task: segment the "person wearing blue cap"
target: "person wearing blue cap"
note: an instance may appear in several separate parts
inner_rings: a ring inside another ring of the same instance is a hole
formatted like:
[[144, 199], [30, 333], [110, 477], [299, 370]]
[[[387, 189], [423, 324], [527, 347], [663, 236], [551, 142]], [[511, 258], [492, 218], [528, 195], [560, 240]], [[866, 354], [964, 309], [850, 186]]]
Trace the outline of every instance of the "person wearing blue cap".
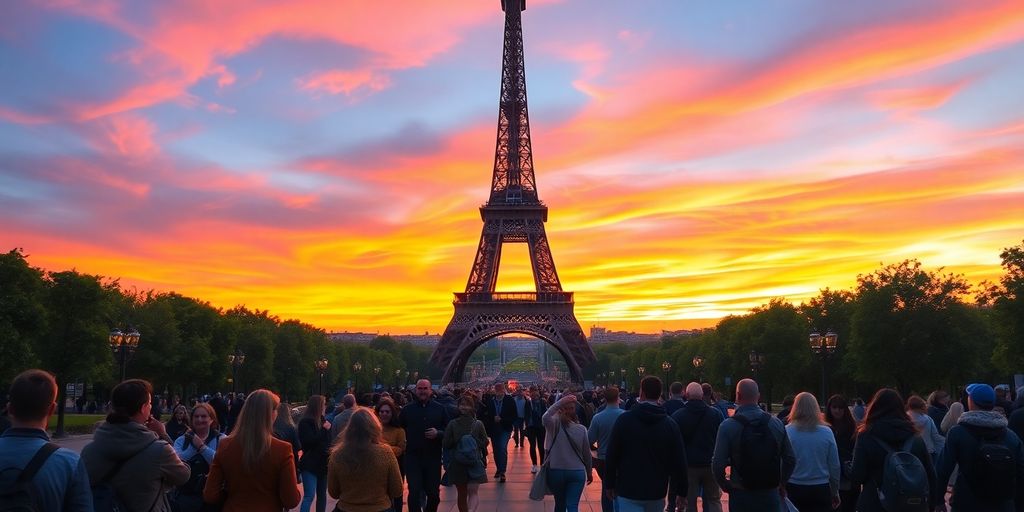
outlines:
[[[994, 389], [988, 384], [978, 383], [967, 386], [968, 404], [969, 411], [962, 415], [958, 424], [949, 430], [946, 444], [939, 459], [938, 476], [940, 482], [947, 482], [955, 467], [959, 466], [959, 476], [956, 481], [951, 502], [953, 511], [971, 511], [1010, 512], [1021, 510], [1020, 505], [1024, 499], [1024, 446], [1018, 436], [1007, 428], [1007, 418], [995, 410], [996, 396]], [[945, 509], [943, 504], [937, 510]]]

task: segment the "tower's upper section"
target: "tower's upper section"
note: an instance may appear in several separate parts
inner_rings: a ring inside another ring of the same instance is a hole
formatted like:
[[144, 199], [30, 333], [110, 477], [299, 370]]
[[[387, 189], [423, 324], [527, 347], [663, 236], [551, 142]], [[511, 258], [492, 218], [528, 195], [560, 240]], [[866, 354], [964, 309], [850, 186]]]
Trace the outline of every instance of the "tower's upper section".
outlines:
[[504, 41], [496, 149], [491, 191], [488, 204], [496, 206], [515, 205], [540, 205], [535, 181], [527, 104], [527, 98], [521, 16], [526, 7], [526, 0], [502, 0], [502, 8], [505, 13]]

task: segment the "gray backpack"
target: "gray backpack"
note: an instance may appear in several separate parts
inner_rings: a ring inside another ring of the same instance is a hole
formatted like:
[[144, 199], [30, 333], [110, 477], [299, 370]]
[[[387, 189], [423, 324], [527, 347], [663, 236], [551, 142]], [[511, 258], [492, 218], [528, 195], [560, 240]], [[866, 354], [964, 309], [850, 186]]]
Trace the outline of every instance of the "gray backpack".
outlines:
[[883, 509], [889, 512], [928, 512], [928, 500], [930, 492], [928, 476], [924, 466], [918, 458], [911, 453], [915, 436], [911, 436], [904, 443], [900, 450], [895, 450], [885, 441], [878, 439], [879, 443], [887, 452], [883, 468], [882, 480], [878, 486], [878, 496]]

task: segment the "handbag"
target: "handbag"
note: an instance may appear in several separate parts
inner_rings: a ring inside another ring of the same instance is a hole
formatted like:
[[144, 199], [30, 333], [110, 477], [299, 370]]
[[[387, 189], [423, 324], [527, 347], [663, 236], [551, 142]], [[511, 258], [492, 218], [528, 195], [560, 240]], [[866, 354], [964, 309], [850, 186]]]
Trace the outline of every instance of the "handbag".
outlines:
[[[548, 484], [548, 477], [550, 461], [550, 447], [545, 454], [545, 459], [534, 478], [529, 493], [529, 499], [536, 501], [542, 501], [546, 495], [552, 495], [553, 493]], [[553, 439], [551, 446], [553, 447], [562, 429], [560, 427]]]

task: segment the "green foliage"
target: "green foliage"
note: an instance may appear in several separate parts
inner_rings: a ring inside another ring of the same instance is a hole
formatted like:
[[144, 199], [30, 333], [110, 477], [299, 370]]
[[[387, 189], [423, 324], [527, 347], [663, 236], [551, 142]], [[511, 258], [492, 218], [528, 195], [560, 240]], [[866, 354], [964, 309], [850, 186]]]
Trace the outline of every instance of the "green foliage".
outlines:
[[1004, 249], [1000, 255], [1004, 273], [998, 285], [991, 286], [983, 293], [982, 300], [992, 307], [992, 323], [996, 336], [996, 343], [992, 358], [994, 365], [1005, 374], [1021, 371], [1024, 366], [1024, 241], [1019, 245]]
[[0, 254], [0, 321], [0, 362], [0, 382], [7, 383], [21, 370], [35, 365], [37, 360], [35, 347], [46, 326], [46, 311], [43, 304], [45, 285], [42, 272], [28, 265], [24, 255], [16, 249], [4, 254]]

